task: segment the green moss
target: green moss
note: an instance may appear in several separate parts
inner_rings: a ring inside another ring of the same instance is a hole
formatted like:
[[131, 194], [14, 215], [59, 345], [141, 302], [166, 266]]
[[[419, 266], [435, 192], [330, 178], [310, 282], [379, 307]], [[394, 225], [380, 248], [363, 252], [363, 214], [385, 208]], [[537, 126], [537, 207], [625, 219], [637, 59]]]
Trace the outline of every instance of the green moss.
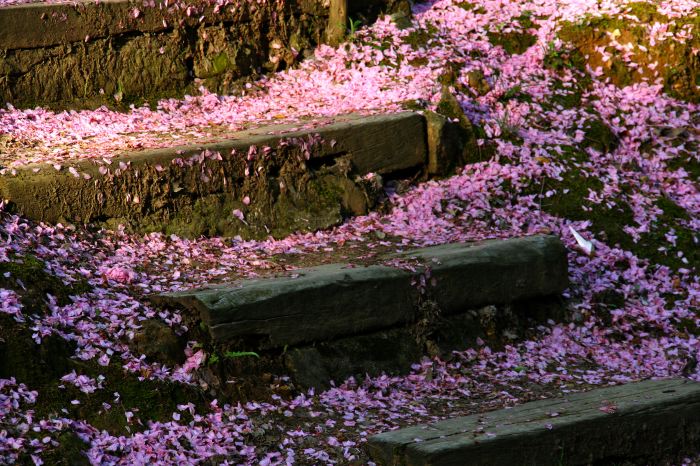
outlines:
[[452, 62], [448, 62], [445, 66], [444, 70], [438, 78], [438, 82], [444, 86], [458, 86], [458, 79], [461, 73], [462, 65], [458, 63]]
[[583, 172], [576, 170], [569, 170], [563, 176], [563, 181], [558, 181], [547, 179], [539, 192], [545, 192], [549, 190], [557, 190], [552, 197], [542, 200], [542, 209], [554, 215], [564, 218], [583, 221], [591, 221], [592, 225], [591, 230], [595, 235], [602, 233], [604, 237], [596, 236], [610, 245], [619, 244], [624, 248], [632, 250], [634, 246], [631, 237], [623, 231], [623, 226], [633, 223], [633, 215], [631, 209], [625, 204], [620, 205], [609, 208], [604, 205], [593, 204], [585, 199], [591, 191], [600, 192], [604, 186], [599, 179], [585, 176]]
[[[618, 200], [617, 205], [609, 208], [604, 204], [595, 204], [586, 200], [590, 191], [600, 192], [603, 188], [603, 184], [599, 179], [587, 176], [585, 172], [575, 169], [569, 169], [562, 176], [562, 180], [547, 179], [534, 181], [523, 193], [539, 195], [552, 189], [556, 193], [548, 198], [542, 198], [541, 205], [543, 210], [558, 217], [592, 222], [591, 230], [598, 239], [610, 245], [617, 245], [632, 252], [640, 258], [647, 259], [653, 263], [668, 266], [673, 269], [693, 267], [700, 270], [700, 249], [696, 240], [700, 240], [700, 234], [690, 230], [682, 225], [682, 221], [689, 218], [687, 212], [668, 198], [659, 198], [654, 205], [664, 212], [651, 224], [649, 233], [642, 234], [637, 243], [622, 228], [627, 225], [634, 225], [634, 216], [629, 206], [623, 201]], [[582, 162], [588, 157], [585, 153], [573, 147], [565, 147], [563, 157], [569, 162]], [[672, 229], [677, 237], [677, 246], [673, 248], [664, 236]], [[677, 255], [677, 251], [683, 251], [687, 264]], [[659, 251], [659, 246], [666, 246], [668, 251]]]
[[519, 17], [513, 18], [520, 24], [522, 28], [527, 29], [539, 29], [539, 25], [536, 24], [533, 20], [533, 12], [529, 10], [524, 10]]
[[[643, 234], [636, 248], [640, 255], [661, 264], [666, 265], [674, 269], [683, 268], [694, 268], [700, 271], [700, 250], [698, 246], [700, 239], [700, 233], [689, 229], [682, 225], [682, 221], [689, 219], [688, 213], [682, 208], [666, 197], [661, 197], [654, 204], [664, 212], [652, 224], [648, 233]], [[672, 229], [677, 237], [675, 248], [670, 244], [665, 237]], [[682, 251], [687, 262], [677, 255], [678, 251]], [[664, 246], [669, 249], [665, 252], [658, 250], [659, 246]]]
[[619, 145], [619, 139], [609, 126], [602, 121], [597, 119], [590, 119], [585, 122], [583, 126], [584, 135], [584, 139], [581, 144], [582, 148], [592, 148], [601, 153], [608, 153], [614, 151]]
[[605, 15], [601, 16], [596, 16], [584, 15], [577, 22], [567, 21], [562, 21], [558, 36], [563, 40], [574, 43], [578, 43], [582, 38], [593, 37], [605, 37], [604, 32], [619, 29], [628, 29], [633, 28], [637, 34], [643, 35], [645, 31], [637, 26], [621, 18], [613, 17]]
[[684, 209], [668, 198], [662, 197], [657, 200], [656, 205], [658, 207], [664, 212], [661, 218], [665, 218], [667, 220], [689, 220], [690, 218], [689, 214]]
[[223, 52], [214, 57], [212, 61], [212, 65], [211, 72], [212, 75], [217, 75], [222, 73], [226, 71], [229, 67], [229, 62], [227, 54]]
[[560, 72], [566, 69], [573, 70], [577, 70], [581, 72], [585, 72], [586, 61], [582, 53], [574, 48], [570, 49], [558, 49], [552, 41], [549, 44], [543, 60], [543, 67]]
[[700, 159], [695, 156], [692, 152], [685, 152], [683, 155], [673, 159], [669, 164], [669, 168], [675, 170], [684, 169], [688, 174], [690, 179], [696, 181], [700, 181]]
[[446, 117], [452, 119], [456, 119], [464, 123], [469, 127], [468, 121], [457, 99], [449, 90], [445, 85], [443, 88], [441, 98], [437, 106], [437, 112]]
[[653, 22], [661, 19], [657, 9], [657, 7], [654, 3], [642, 2], [630, 2], [625, 7], [625, 11], [637, 17], [641, 22], [649, 24]]
[[503, 47], [508, 54], [522, 54], [533, 45], [537, 43], [537, 37], [526, 31], [540, 28], [533, 20], [531, 11], [525, 10], [520, 16], [513, 18], [520, 24], [522, 31], [503, 33], [502, 28], [510, 23], [500, 23], [494, 26], [492, 30], [487, 33], [487, 37], [493, 45]]
[[[403, 43], [409, 45], [414, 50], [428, 47], [431, 41], [435, 38], [439, 31], [437, 27], [430, 22], [425, 22], [425, 27], [417, 27], [409, 32], [407, 35], [402, 38]], [[387, 44], [387, 46], [391, 46], [391, 44]]]
[[[138, 424], [127, 425], [124, 411], [130, 411], [146, 425], [149, 420], [168, 421], [179, 404], [192, 401], [205, 413], [206, 407], [204, 396], [196, 389], [186, 386], [154, 381], [140, 381], [137, 374], [126, 373], [118, 362], [107, 367], [100, 366], [94, 361], [82, 361], [75, 358], [75, 344], [55, 335], [45, 336], [39, 345], [32, 339], [31, 324], [19, 323], [3, 314], [0, 318], [0, 378], [13, 378], [39, 393], [34, 410], [36, 418], [48, 418], [66, 415], [75, 419], [84, 419], [97, 428], [116, 434], [122, 434], [143, 428]], [[85, 292], [90, 288], [86, 283], [78, 282], [68, 285], [47, 271], [44, 262], [34, 256], [28, 255], [11, 262], [0, 263], [0, 288], [10, 288], [19, 293], [25, 316], [47, 312], [46, 293], [55, 296], [60, 306], [68, 304], [71, 296]], [[83, 464], [83, 443], [71, 434], [62, 434], [58, 439], [60, 445], [46, 454], [47, 464]], [[69, 384], [60, 389], [61, 377], [73, 371], [95, 378], [104, 375], [104, 388], [91, 394], [86, 394]], [[120, 402], [114, 403], [114, 392], [120, 393]], [[111, 403], [112, 408], [106, 411], [102, 403]], [[80, 404], [73, 404], [72, 400], [79, 400]]]
[[[171, 414], [177, 410], [177, 404], [192, 402], [204, 413], [207, 405], [203, 394], [193, 387], [165, 382], [148, 380], [140, 381], [138, 375], [125, 372], [118, 362], [107, 367], [100, 366], [94, 361], [83, 361], [73, 358], [75, 345], [57, 336], [45, 337], [40, 345], [32, 340], [32, 331], [27, 325], [15, 322], [8, 317], [0, 316], [0, 378], [13, 377], [39, 393], [34, 410], [38, 419], [64, 415], [63, 409], [68, 410], [68, 416], [77, 419], [84, 419], [98, 429], [104, 429], [115, 434], [122, 434], [143, 428], [138, 424], [127, 425], [124, 411], [131, 411], [146, 424], [147, 420], [166, 421], [171, 419]], [[60, 377], [72, 371], [95, 378], [101, 375], [105, 377], [104, 388], [88, 395], [68, 383], [61, 389]], [[120, 402], [114, 402], [114, 392], [120, 393]], [[111, 409], [104, 409], [103, 402], [112, 405]], [[25, 313], [32, 314], [33, 309], [25, 309]], [[72, 404], [71, 400], [79, 400], [80, 404]]]
[[412, 59], [408, 62], [411, 66], [418, 67], [422, 67], [428, 65], [429, 61], [428, 59], [424, 57], [419, 57], [421, 58], [416, 58]]
[[582, 103], [583, 90], [580, 86], [572, 87], [565, 87], [563, 82], [560, 80], [555, 80], [552, 90], [549, 97], [552, 103], [559, 105], [565, 109], [580, 107]]
[[671, 96], [680, 100], [695, 102], [700, 101], [700, 92], [697, 87], [700, 82], [700, 58], [691, 52], [700, 45], [700, 40], [696, 37], [682, 44], [672, 40], [664, 41], [651, 47], [646, 26], [656, 22], [668, 25], [670, 32], [679, 32], [682, 28], [692, 26], [693, 31], [700, 27], [700, 14], [690, 14], [673, 21], [658, 12], [655, 4], [644, 2], [634, 2], [626, 6], [625, 13], [637, 17], [639, 21], [620, 16], [585, 17], [579, 22], [563, 22], [558, 35], [562, 40], [570, 43], [584, 55], [590, 55], [596, 62], [596, 67], [601, 65], [595, 52], [595, 47], [609, 44], [609, 33], [619, 34], [618, 41], [625, 43], [629, 42], [646, 47], [646, 53], [636, 52], [635, 60], [645, 72], [641, 74], [628, 67], [617, 52], [613, 53], [611, 61], [602, 65], [605, 75], [615, 85], [623, 87], [650, 77], [651, 71], [645, 65], [657, 63], [656, 69], [662, 72], [664, 91]]
[[509, 33], [489, 32], [488, 31], [487, 36], [490, 42], [495, 46], [502, 46], [506, 52], [511, 55], [515, 55], [523, 53], [537, 42], [537, 37], [529, 33], [513, 32]]
[[64, 305], [70, 303], [70, 297], [88, 292], [91, 288], [85, 280], [78, 280], [66, 286], [62, 280], [48, 272], [43, 261], [30, 254], [19, 257], [10, 262], [0, 262], [0, 286], [20, 292], [22, 304], [26, 307], [45, 311], [46, 294], [50, 294], [56, 298], [59, 305]]
[[431, 35], [428, 30], [422, 29], [415, 29], [403, 38], [403, 42], [411, 46], [415, 50], [426, 47], [431, 39]]
[[[91, 464], [84, 452], [89, 446], [78, 437], [78, 435], [72, 432], [62, 432], [55, 440], [59, 442], [59, 447], [51, 448], [41, 454], [44, 464], [58, 466], [88, 466]], [[28, 462], [25, 464], [33, 464], [33, 462]]]
[[593, 295], [592, 300], [595, 303], [604, 305], [610, 309], [619, 309], [624, 307], [626, 300], [624, 294], [616, 290], [612, 289], [607, 289]]
[[312, 188], [316, 193], [325, 207], [331, 207], [339, 204], [342, 200], [343, 191], [338, 185], [328, 182], [323, 179], [315, 180], [310, 183]]
[[522, 86], [516, 85], [506, 91], [498, 100], [501, 102], [506, 102], [510, 100], [515, 100], [521, 102], [526, 102], [531, 103], [533, 100], [532, 96], [526, 92], [523, 91]]
[[684, 332], [695, 335], [700, 335], [700, 326], [698, 326], [695, 319], [683, 318], [678, 324], [679, 331]]
[[[663, 68], [664, 91], [674, 98], [695, 103], [700, 102], [700, 61], [700, 57], [687, 52], [675, 54], [671, 64]], [[693, 48], [700, 46], [700, 40], [696, 40], [695, 44], [692, 45]]]
[[462, 2], [455, 5], [467, 11], [471, 11], [475, 13], [476, 14], [483, 14], [487, 13], [487, 11], [483, 6], [479, 5], [469, 2]]

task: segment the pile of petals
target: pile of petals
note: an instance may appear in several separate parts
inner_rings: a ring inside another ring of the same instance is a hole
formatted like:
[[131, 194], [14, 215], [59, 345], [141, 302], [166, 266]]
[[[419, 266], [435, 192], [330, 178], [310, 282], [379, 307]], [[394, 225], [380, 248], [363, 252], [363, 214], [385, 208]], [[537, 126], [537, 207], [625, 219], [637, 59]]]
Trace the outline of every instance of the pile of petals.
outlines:
[[[481, 8], [468, 9], [460, 7], [464, 2], [436, 1], [418, 4], [415, 27], [400, 29], [388, 18], [381, 20], [370, 29], [357, 32], [354, 40], [336, 49], [326, 46], [319, 46], [313, 59], [303, 62], [300, 66], [260, 80], [239, 95], [221, 96], [202, 90], [201, 95], [160, 101], [155, 110], [145, 106], [123, 113], [103, 108], [95, 110], [54, 112], [41, 108], [18, 110], [10, 106], [0, 112], [0, 127], [10, 142], [0, 155], [0, 161], [5, 168], [41, 163], [61, 169], [63, 164], [80, 159], [90, 159], [100, 163], [126, 151], [177, 145], [190, 141], [215, 140], [224, 136], [228, 131], [271, 123], [294, 122], [303, 117], [330, 116], [354, 112], [371, 113], [399, 110], [403, 102], [419, 100], [435, 105], [441, 92], [437, 79], [445, 70], [446, 63], [459, 63], [463, 68], [463, 76], [469, 71], [480, 68], [498, 89], [510, 82], [518, 81], [540, 93], [546, 90], [546, 77], [542, 75], [541, 60], [532, 61], [533, 55], [541, 57], [552, 44], [561, 44], [552, 36], [561, 23], [588, 17], [614, 16], [627, 13], [627, 0], [603, 3], [571, 1], [509, 2], [506, 7], [499, 1], [480, 2]], [[504, 53], [502, 48], [492, 46], [486, 34], [495, 26], [514, 23], [500, 32], [527, 32], [536, 34], [538, 41], [526, 55], [512, 57]], [[668, 17], [670, 26], [682, 15], [697, 15], [700, 3], [694, 0], [665, 0], [656, 7]], [[422, 31], [438, 27], [439, 33], [425, 44], [416, 44], [413, 38]], [[533, 19], [539, 29], [525, 30], [517, 21], [523, 14]], [[680, 42], [688, 39], [668, 33], [662, 39]], [[493, 104], [499, 93], [491, 92], [484, 100]], [[474, 60], [479, 53], [486, 56]]]

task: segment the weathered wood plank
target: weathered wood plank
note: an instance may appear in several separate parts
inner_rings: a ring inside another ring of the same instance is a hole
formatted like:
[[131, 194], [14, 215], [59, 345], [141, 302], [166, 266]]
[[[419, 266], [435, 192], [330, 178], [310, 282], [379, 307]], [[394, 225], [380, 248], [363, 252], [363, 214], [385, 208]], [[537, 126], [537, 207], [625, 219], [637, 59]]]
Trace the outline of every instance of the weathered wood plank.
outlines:
[[[15, 49], [43, 47], [81, 42], [87, 37], [96, 38], [138, 31], [143, 32], [155, 32], [167, 29], [163, 24], [163, 16], [167, 16], [162, 10], [155, 8], [145, 8], [136, 2], [125, 0], [108, 0], [99, 2], [83, 2], [59, 4], [33, 3], [16, 5], [0, 8], [0, 49]], [[137, 19], [133, 12], [134, 7], [144, 9]]]
[[433, 424], [417, 426], [377, 435], [370, 439], [369, 450], [372, 457], [382, 465], [436, 465], [443, 466], [472, 464], [477, 465], [570, 465], [587, 464], [615, 459], [662, 458], [697, 446], [700, 436], [700, 384], [681, 379], [647, 381], [614, 387], [602, 388], [557, 399], [532, 402], [510, 409], [452, 419]]
[[463, 244], [451, 244], [403, 253], [402, 257], [419, 259], [431, 267], [431, 276], [437, 280], [437, 289], [433, 294], [436, 301], [444, 313], [450, 314], [466, 310], [465, 306], [473, 308], [489, 304], [501, 304], [509, 302], [560, 293], [568, 286], [567, 260], [566, 251], [562, 243], [549, 236], [540, 235], [514, 240], [495, 240]]
[[[124, 152], [124, 161], [129, 160], [134, 164], [153, 163], [169, 163], [174, 158], [191, 156], [206, 150], [227, 154], [233, 149], [245, 152], [251, 146], [275, 146], [283, 139], [303, 138], [318, 134], [324, 141], [319, 151], [311, 154], [312, 158], [322, 158], [351, 153], [354, 171], [358, 174], [363, 175], [372, 172], [384, 174], [424, 165], [427, 160], [427, 151], [424, 116], [414, 112], [400, 112], [369, 115], [351, 114], [328, 117], [320, 117], [314, 120], [295, 124], [268, 125], [257, 128], [232, 133], [223, 137], [217, 142], [202, 144], [193, 144], [135, 152]], [[88, 161], [83, 165], [91, 166]]]
[[327, 39], [330, 45], [337, 46], [344, 39], [348, 20], [348, 4], [347, 0], [331, 0], [329, 10], [329, 22], [327, 32]]
[[[393, 326], [413, 320], [419, 291], [412, 284], [415, 275], [406, 271], [379, 265], [355, 268], [339, 264], [297, 270], [292, 277], [244, 281], [234, 285], [187, 292], [165, 294], [154, 298], [158, 302], [174, 304], [191, 309], [208, 325], [213, 339], [219, 342], [237, 338], [255, 338], [262, 347], [278, 347], [314, 341], [324, 341], [343, 335], [350, 335]], [[432, 269], [432, 275], [438, 279], [429, 291], [448, 314], [463, 311], [486, 304], [502, 304], [533, 297], [561, 293], [568, 284], [566, 251], [560, 240], [552, 236], [531, 237], [432, 247], [399, 256], [419, 258]]]
[[410, 286], [410, 273], [392, 268], [379, 266], [371, 267], [349, 268], [345, 265], [334, 264], [297, 271], [298, 276], [272, 279], [247, 281], [234, 288], [209, 289], [200, 292], [165, 295], [165, 300], [176, 302], [197, 310], [209, 328], [212, 338], [219, 342], [242, 337], [259, 339], [259, 347], [276, 347], [308, 341], [331, 339], [336, 336], [387, 327], [411, 318], [413, 314], [413, 301], [416, 290]]

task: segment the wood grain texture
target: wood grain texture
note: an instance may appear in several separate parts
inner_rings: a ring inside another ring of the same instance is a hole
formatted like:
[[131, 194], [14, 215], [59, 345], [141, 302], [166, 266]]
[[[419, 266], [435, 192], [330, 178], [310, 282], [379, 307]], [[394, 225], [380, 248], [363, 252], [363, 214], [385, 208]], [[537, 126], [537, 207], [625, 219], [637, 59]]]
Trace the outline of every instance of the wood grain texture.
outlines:
[[327, 40], [330, 45], [337, 46], [344, 39], [348, 21], [348, 0], [330, 0], [329, 21], [327, 31]]
[[574, 465], [625, 459], [632, 461], [639, 459], [650, 461], [697, 447], [700, 436], [700, 384], [682, 379], [637, 382], [617, 387], [603, 388], [555, 399], [532, 402], [510, 409], [452, 419], [433, 424], [417, 426], [380, 434], [370, 439], [369, 449], [373, 459], [384, 465]]
[[400, 257], [420, 259], [431, 267], [431, 275], [436, 281], [436, 289], [432, 294], [443, 313], [451, 314], [489, 304], [504, 304], [519, 300], [561, 293], [568, 286], [567, 253], [563, 243], [551, 236], [537, 235], [529, 237], [506, 240], [490, 240], [465, 244], [456, 243], [403, 253]]
[[[415, 318], [419, 292], [415, 285], [415, 275], [407, 271], [379, 265], [355, 268], [345, 264], [334, 264], [298, 270], [291, 276], [246, 281], [207, 289], [161, 295], [154, 298], [158, 302], [179, 305], [198, 315], [208, 325], [213, 341], [222, 342], [238, 338], [255, 338], [261, 347], [277, 347], [315, 341], [326, 341], [339, 336], [357, 334], [410, 322]], [[428, 291], [444, 309], [444, 313], [456, 313], [487, 304], [503, 304], [523, 299], [560, 293], [568, 285], [567, 276], [566, 250], [558, 238], [551, 236], [532, 237], [439, 246], [419, 250], [397, 256], [404, 258], [415, 257], [425, 264], [416, 273], [423, 273], [428, 265], [437, 281]]]

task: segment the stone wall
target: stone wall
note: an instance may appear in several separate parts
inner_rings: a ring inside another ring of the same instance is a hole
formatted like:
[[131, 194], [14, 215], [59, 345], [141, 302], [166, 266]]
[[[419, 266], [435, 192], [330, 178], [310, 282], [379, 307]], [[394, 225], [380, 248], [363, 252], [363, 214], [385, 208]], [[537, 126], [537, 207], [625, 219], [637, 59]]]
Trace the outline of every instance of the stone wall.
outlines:
[[[193, 93], [202, 85], [215, 93], [234, 93], [243, 79], [291, 66], [309, 54], [324, 39], [328, 21], [328, 9], [322, 0], [266, 0], [262, 2], [235, 1], [225, 6], [208, 3], [189, 3], [189, 7], [181, 8], [165, 1], [144, 6], [144, 2], [116, 0], [108, 1], [60, 5], [30, 4], [0, 9], [0, 101], [19, 107], [48, 106], [54, 108], [83, 108], [104, 105], [120, 107]], [[369, 20], [396, 3], [391, 0], [366, 0], [350, 9], [353, 13]]]

